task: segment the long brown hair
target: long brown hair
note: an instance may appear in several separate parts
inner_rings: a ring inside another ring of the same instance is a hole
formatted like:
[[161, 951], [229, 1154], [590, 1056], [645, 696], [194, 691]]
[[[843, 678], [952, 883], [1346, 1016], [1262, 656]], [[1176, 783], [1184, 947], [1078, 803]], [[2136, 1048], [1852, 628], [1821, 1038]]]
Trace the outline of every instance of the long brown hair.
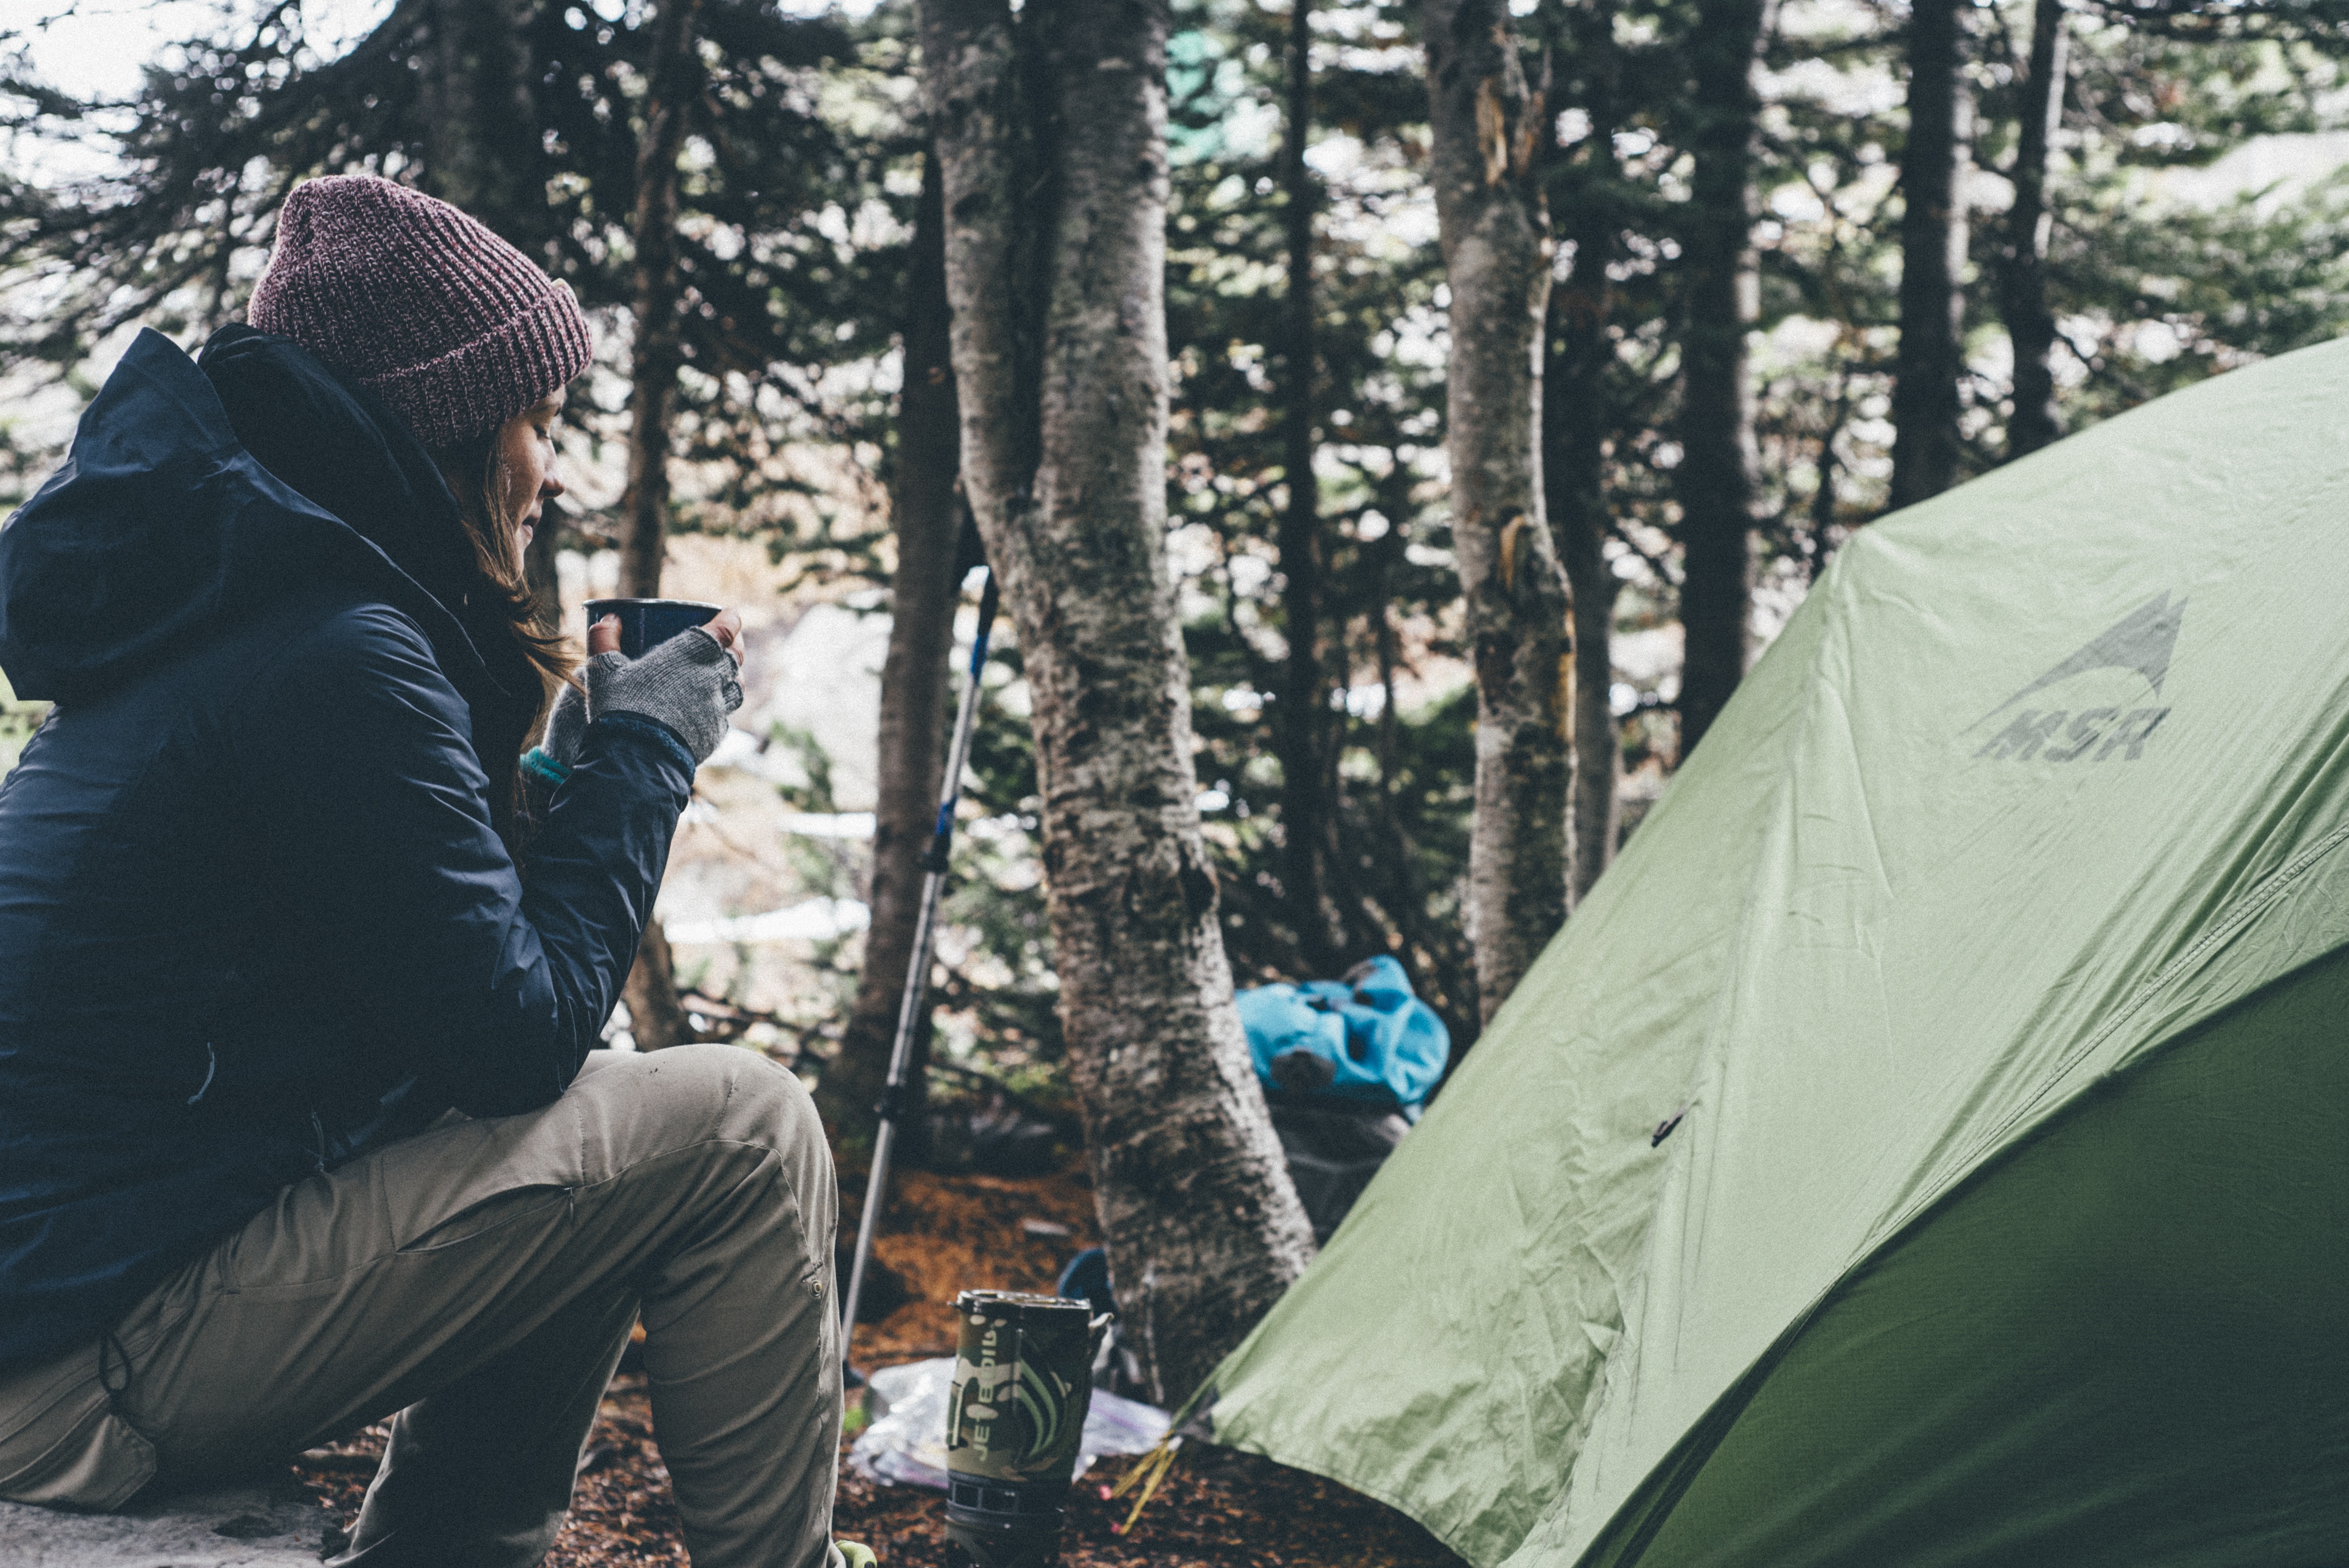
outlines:
[[506, 475], [500, 426], [430, 453], [459, 502], [460, 519], [482, 583], [505, 608], [515, 643], [540, 675], [546, 699], [568, 678], [579, 661], [567, 637], [541, 628], [537, 596], [528, 583], [516, 536], [519, 520], [509, 514], [502, 501]]
[[[546, 630], [540, 621], [538, 597], [529, 583], [517, 537], [518, 521], [503, 504], [507, 475], [501, 425], [429, 453], [459, 503], [459, 515], [475, 562], [481, 593], [503, 611], [502, 622], [513, 644], [537, 675], [541, 688], [536, 710], [525, 729], [524, 745], [535, 738], [559, 686], [569, 682], [580, 660], [572, 642], [558, 630]], [[492, 823], [518, 857], [528, 830], [516, 758], [482, 758], [492, 776]]]

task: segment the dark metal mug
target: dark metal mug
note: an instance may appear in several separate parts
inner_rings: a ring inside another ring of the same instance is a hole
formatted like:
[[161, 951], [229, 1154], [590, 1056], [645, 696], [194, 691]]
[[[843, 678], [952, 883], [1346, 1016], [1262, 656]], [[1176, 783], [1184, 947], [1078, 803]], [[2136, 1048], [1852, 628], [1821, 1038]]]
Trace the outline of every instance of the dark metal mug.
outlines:
[[957, 1295], [958, 1345], [947, 1416], [947, 1539], [979, 1568], [1047, 1568], [1057, 1562], [1066, 1501], [1090, 1405], [1093, 1356], [1110, 1319], [1082, 1300], [981, 1289]]
[[606, 598], [587, 600], [585, 606], [586, 623], [591, 628], [607, 614], [618, 616], [621, 624], [619, 652], [630, 659], [640, 657], [649, 649], [688, 630], [707, 624], [721, 612], [722, 606], [704, 602], [659, 598]]

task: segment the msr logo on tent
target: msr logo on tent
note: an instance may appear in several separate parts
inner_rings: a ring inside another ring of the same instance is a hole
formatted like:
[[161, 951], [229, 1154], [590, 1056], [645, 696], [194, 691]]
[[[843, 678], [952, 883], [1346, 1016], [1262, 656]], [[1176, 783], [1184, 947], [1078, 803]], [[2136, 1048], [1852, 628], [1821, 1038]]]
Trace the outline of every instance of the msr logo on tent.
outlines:
[[[2145, 604], [2030, 683], [1961, 733], [1969, 734], [2050, 688], [2067, 686], [2094, 706], [2021, 708], [1972, 754], [1977, 758], [2054, 761], [2137, 759], [2172, 709], [2143, 704], [2136, 676], [2158, 700], [2161, 695], [2187, 603], [2166, 593]], [[2123, 672], [2122, 691], [2115, 691], [2114, 671]]]

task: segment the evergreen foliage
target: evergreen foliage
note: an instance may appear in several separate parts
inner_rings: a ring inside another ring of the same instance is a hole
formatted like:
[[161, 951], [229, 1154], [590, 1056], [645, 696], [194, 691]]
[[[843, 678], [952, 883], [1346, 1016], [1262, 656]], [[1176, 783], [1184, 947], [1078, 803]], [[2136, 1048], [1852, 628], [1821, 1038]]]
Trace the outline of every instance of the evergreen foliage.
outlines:
[[[1311, 113], [1302, 169], [1285, 160], [1288, 0], [1177, 0], [1169, 56], [1173, 181], [1166, 290], [1174, 371], [1168, 536], [1192, 666], [1196, 760], [1233, 967], [1243, 985], [1393, 951], [1464, 1045], [1479, 1016], [1463, 904], [1475, 736], [1445, 476], [1445, 284], [1427, 188], [1428, 98], [1416, 7], [1393, 0], [1321, 0], [1311, 7]], [[399, 0], [349, 49], [321, 49], [300, 0], [274, 0], [169, 53], [123, 102], [79, 102], [14, 63], [0, 70], [0, 360], [13, 379], [88, 391], [87, 356], [134, 321], [191, 341], [238, 308], [291, 184], [319, 172], [368, 170], [451, 194], [542, 260], [624, 337], [648, 12], [621, 0]], [[922, 145], [910, 0], [811, 21], [754, 0], [703, 0], [678, 225], [685, 294], [673, 526], [753, 534], [800, 573], [885, 581], [889, 549], [874, 518], [893, 462], [894, 350]], [[2342, 6], [2113, 0], [2076, 8], [2046, 176], [2045, 285], [2061, 427], [2072, 430], [2199, 379], [2349, 326], [2349, 179], [2320, 172], [2261, 185], [2206, 172], [2252, 141], [2338, 130]], [[1595, 528], [1580, 586], [1614, 644], [1600, 716], [1619, 727], [1620, 828], [1630, 832], [1676, 761], [1685, 348], [1701, 325], [1688, 258], [1698, 203], [1697, 0], [1543, 0], [1518, 22], [1553, 136], [1540, 149], [1558, 278], [1543, 361], [1557, 408], [1544, 459], [1588, 486]], [[1780, 5], [1762, 42], [1753, 157], [1754, 637], [1769, 636], [1837, 548], [1887, 504], [1899, 314], [1907, 6]], [[938, 998], [1019, 1071], [1050, 1074], [1061, 1051], [1031, 833], [1039, 805], [1013, 647], [974, 758], [979, 779], [948, 914], [977, 939]], [[1973, 108], [1957, 436], [1961, 477], [2007, 460], [2013, 407], [2002, 280], [2034, 7], [2004, 0], [1972, 9], [1962, 69]], [[1300, 402], [1311, 420], [1318, 530], [1313, 625], [1298, 625], [1282, 556], [1289, 420]], [[1296, 202], [1311, 215], [1311, 363], [1291, 363], [1286, 224]], [[18, 497], [54, 456], [0, 417], [0, 469]], [[618, 409], [582, 400], [578, 417], [599, 439], [616, 437]], [[1309, 716], [1284, 713], [1285, 693], [1322, 693]], [[502, 18], [510, 49], [473, 46]]]

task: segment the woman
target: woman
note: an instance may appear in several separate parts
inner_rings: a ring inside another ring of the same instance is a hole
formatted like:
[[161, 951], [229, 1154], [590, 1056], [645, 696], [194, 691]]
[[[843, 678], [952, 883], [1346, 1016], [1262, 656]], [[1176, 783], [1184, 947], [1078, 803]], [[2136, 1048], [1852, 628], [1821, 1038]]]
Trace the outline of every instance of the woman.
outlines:
[[[797, 1080], [752, 1053], [720, 1047], [590, 1057], [637, 944], [693, 776], [739, 703], [731, 614], [629, 662], [598, 627], [583, 690], [530, 618], [520, 553], [556, 480], [551, 429], [564, 387], [588, 363], [588, 328], [569, 292], [456, 209], [379, 179], [335, 177], [294, 191], [245, 325], [222, 329], [196, 360], [143, 333], [84, 417], [67, 463], [0, 531], [0, 662], [19, 694], [57, 702], [0, 792], [0, 1499], [110, 1510], [147, 1487], [220, 1477], [399, 1412], [343, 1564], [534, 1564], [554, 1540], [598, 1397], [640, 1312], [656, 1421], [698, 1565], [838, 1563], [828, 1537], [840, 1405], [830, 1260], [836, 1197], [828, 1150]], [[538, 770], [557, 782], [541, 820], [522, 810], [515, 758], [559, 687]]]

